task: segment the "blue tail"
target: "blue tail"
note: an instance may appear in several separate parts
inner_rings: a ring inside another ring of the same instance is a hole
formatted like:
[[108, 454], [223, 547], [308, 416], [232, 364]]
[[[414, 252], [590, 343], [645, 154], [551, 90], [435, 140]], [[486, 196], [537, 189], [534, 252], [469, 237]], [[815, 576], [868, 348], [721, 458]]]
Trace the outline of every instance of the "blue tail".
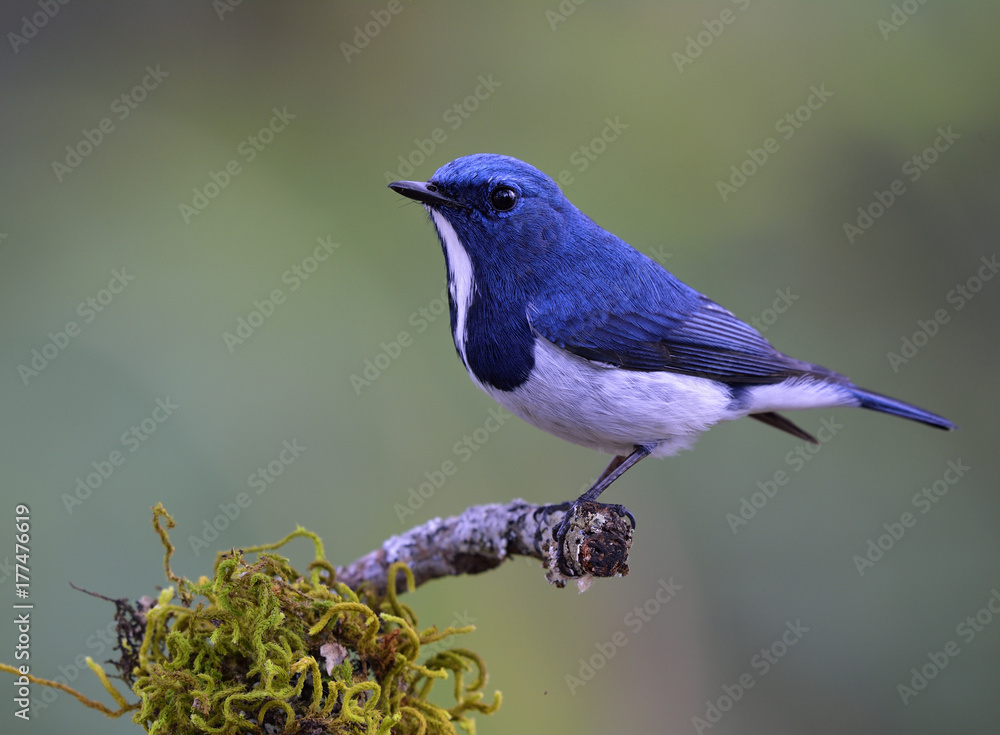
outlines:
[[852, 386], [852, 392], [859, 399], [861, 407], [890, 414], [915, 421], [946, 430], [955, 430], [957, 426], [945, 418], [910, 404], [876, 393]]

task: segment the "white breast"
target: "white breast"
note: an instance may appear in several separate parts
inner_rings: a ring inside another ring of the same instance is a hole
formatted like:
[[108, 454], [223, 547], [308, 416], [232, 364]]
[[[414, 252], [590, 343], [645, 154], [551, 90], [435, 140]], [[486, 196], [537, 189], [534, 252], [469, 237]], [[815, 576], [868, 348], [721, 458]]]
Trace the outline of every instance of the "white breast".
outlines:
[[528, 380], [514, 391], [502, 391], [476, 382], [487, 393], [515, 415], [560, 438], [603, 452], [626, 455], [638, 444], [652, 446], [652, 456], [668, 456], [691, 446], [698, 435], [720, 421], [737, 418], [746, 412], [733, 410], [729, 392], [724, 386], [712, 380], [666, 372], [641, 372], [616, 369], [575, 356], [538, 337], [534, 349], [535, 365]]

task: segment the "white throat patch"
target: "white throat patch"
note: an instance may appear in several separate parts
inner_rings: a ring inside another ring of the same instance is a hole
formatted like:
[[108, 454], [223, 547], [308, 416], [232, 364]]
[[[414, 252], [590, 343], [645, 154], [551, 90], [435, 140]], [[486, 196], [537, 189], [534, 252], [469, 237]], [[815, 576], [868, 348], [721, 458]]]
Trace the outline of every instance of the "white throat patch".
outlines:
[[453, 335], [454, 341], [463, 361], [467, 365], [465, 350], [468, 312], [471, 305], [475, 289], [475, 283], [472, 262], [465, 248], [454, 229], [446, 218], [431, 207], [427, 207], [445, 247], [448, 262], [450, 294], [456, 308], [456, 318]]

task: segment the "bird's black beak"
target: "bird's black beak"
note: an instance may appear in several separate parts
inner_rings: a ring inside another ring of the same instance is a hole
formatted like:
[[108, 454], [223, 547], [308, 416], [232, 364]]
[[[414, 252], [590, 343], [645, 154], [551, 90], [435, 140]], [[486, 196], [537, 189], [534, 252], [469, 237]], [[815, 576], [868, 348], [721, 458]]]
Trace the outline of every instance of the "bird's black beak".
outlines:
[[434, 183], [410, 181], [399, 181], [388, 184], [389, 188], [399, 194], [427, 205], [434, 206], [448, 206], [458, 208], [465, 208], [465, 206], [442, 195]]

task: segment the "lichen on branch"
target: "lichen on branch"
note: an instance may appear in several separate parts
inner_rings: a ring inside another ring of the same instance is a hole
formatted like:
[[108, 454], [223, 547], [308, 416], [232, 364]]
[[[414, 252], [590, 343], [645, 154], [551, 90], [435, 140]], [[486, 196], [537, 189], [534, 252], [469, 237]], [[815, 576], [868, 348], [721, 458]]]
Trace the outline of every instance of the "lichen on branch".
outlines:
[[550, 583], [561, 587], [574, 580], [582, 592], [597, 578], [625, 576], [629, 570], [627, 562], [633, 531], [632, 518], [625, 507], [594, 502], [540, 506], [516, 499], [508, 503], [471, 506], [459, 515], [443, 519], [436, 518], [384, 542], [380, 548], [337, 570], [337, 578], [349, 585], [369, 584], [379, 590], [384, 589], [391, 565], [402, 561], [411, 569], [418, 585], [440, 577], [479, 573], [493, 569], [514, 556], [526, 556], [540, 560]]

